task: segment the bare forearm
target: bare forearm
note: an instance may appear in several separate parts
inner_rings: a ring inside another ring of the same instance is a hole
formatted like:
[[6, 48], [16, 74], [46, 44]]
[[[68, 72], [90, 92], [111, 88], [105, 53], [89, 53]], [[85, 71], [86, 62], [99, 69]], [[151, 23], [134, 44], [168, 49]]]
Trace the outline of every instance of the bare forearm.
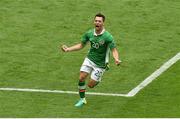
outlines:
[[83, 46], [80, 42], [79, 44], [74, 45], [70, 47], [68, 47], [65, 45], [62, 46], [62, 50], [65, 52], [68, 52], [75, 51], [79, 50], [83, 48]]
[[119, 54], [116, 48], [115, 48], [113, 49], [112, 50], [112, 54], [115, 61], [115, 64], [118, 65], [119, 65], [121, 61], [119, 59]]
[[79, 44], [77, 44], [68, 48], [69, 51], [74, 51], [79, 50], [83, 48], [83, 46], [80, 42]]
[[113, 58], [116, 60], [119, 60], [119, 55], [117, 49], [113, 49], [112, 54], [113, 54]]

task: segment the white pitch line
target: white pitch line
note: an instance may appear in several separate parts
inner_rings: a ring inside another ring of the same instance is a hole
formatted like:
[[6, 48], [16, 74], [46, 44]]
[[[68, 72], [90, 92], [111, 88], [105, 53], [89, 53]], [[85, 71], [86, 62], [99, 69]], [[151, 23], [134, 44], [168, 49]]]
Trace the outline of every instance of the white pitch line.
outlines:
[[[1, 91], [13, 91], [28, 92], [38, 92], [53, 93], [58, 93], [73, 94], [78, 94], [78, 92], [73, 91], [69, 91], [55, 90], [50, 90], [36, 89], [32, 89], [18, 88], [0, 88]], [[86, 94], [91, 95], [107, 96], [121, 96], [128, 97], [127, 94], [120, 94], [106, 93], [100, 93], [90, 92], [86, 92]]]
[[136, 87], [130, 91], [127, 95], [130, 97], [134, 96], [142, 89], [149, 84], [160, 75], [175, 63], [179, 60], [180, 60], [180, 52], [178, 53], [172, 58], [165, 63], [158, 69], [143, 81]]
[[[175, 63], [179, 60], [180, 60], [180, 52], [168, 61], [165, 63], [158, 69], [143, 81], [136, 87], [129, 92], [130, 93], [125, 94], [121, 94], [105, 93], [100, 93], [90, 92], [86, 92], [86, 94], [91, 95], [108, 96], [117, 96], [130, 97], [134, 96], [142, 89], [149, 84], [160, 75]], [[73, 94], [77, 94], [79, 93], [74, 91], [70, 91], [54, 90], [49, 90], [37, 89], [33, 89], [17, 88], [0, 88], [1, 91], [13, 91], [30, 92], [37, 92], [54, 93], [60, 93]]]

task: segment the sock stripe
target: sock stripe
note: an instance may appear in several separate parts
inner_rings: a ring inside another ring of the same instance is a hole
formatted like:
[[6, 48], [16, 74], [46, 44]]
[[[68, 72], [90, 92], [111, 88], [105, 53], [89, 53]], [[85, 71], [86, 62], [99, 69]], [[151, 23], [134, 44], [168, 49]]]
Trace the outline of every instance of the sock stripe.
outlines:
[[82, 89], [86, 89], [86, 88], [85, 84], [84, 86], [80, 86], [77, 88]]
[[85, 89], [80, 89], [79, 92], [85, 92]]

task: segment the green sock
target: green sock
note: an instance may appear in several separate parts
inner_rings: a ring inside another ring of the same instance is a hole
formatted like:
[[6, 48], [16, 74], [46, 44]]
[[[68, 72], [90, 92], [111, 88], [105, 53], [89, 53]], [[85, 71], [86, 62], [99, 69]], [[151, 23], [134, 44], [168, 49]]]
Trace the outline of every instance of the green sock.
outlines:
[[86, 91], [85, 81], [79, 81], [78, 86], [79, 84], [79, 92], [80, 98], [85, 98], [85, 89]]

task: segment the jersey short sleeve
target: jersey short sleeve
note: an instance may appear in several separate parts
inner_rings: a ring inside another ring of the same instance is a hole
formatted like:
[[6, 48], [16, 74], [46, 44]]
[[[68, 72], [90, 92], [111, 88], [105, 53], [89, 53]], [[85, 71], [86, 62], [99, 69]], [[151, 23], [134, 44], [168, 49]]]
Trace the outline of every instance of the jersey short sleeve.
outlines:
[[109, 39], [109, 48], [112, 49], [116, 47], [115, 41], [114, 40], [112, 36], [110, 36]]
[[84, 33], [86, 34], [83, 34], [81, 41], [81, 42], [84, 46], [89, 40], [88, 32]]

